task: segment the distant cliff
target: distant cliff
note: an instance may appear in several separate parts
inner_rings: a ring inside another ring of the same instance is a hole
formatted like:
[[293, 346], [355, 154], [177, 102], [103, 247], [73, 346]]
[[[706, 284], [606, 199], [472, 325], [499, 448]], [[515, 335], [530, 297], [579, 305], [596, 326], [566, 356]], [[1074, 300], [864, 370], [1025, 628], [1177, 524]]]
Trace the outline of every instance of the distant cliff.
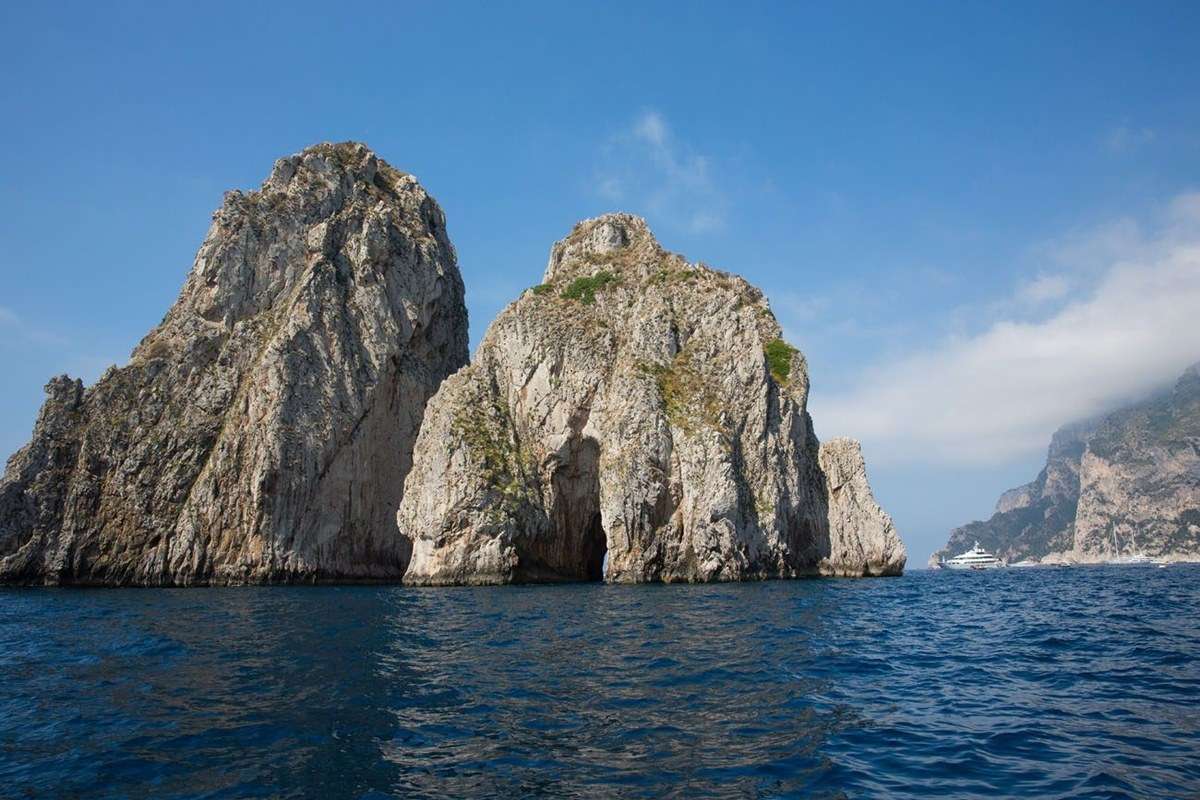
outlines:
[[178, 585], [335, 580], [400, 580], [410, 551], [393, 522], [426, 401], [446, 376], [467, 362], [467, 324], [464, 291], [442, 211], [413, 177], [395, 170], [360, 144], [318, 145], [279, 161], [258, 192], [226, 194], [175, 305], [135, 349], [127, 366], [112, 368], [91, 388], [64, 376], [52, 379], [30, 443], [11, 458], [0, 486], [0, 582], [47, 584]]
[[973, 522], [952, 531], [946, 547], [934, 555], [932, 561], [959, 553], [976, 542], [1010, 561], [1032, 559], [1053, 562], [1097, 562], [1134, 554], [1183, 557], [1200, 557], [1200, 364], [1184, 372], [1172, 391], [1089, 422], [1063, 427], [1052, 438], [1046, 466], [1032, 483], [1003, 493], [990, 520]]

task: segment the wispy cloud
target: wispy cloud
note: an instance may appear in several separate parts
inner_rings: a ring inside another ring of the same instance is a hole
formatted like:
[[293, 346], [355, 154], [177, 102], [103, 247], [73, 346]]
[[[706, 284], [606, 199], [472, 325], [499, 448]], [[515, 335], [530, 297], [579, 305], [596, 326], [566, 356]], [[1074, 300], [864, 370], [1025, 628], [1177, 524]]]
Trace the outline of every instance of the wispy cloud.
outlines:
[[636, 121], [633, 127], [633, 134], [657, 148], [666, 148], [669, 133], [665, 119], [656, 111], [647, 111]]
[[1104, 140], [1105, 148], [1113, 153], [1118, 154], [1130, 152], [1153, 142], [1156, 138], [1155, 130], [1145, 127], [1139, 127], [1127, 125], [1121, 125], [1114, 128], [1107, 133]]
[[1053, 430], [1066, 423], [1088, 417], [1142, 396], [1174, 379], [1186, 366], [1200, 359], [1200, 327], [1195, 323], [1200, 305], [1200, 193], [1178, 197], [1149, 229], [1124, 222], [1098, 229], [1091, 240], [1077, 235], [1062, 243], [1058, 262], [1074, 262], [1082, 253], [1107, 254], [1107, 261], [1068, 280], [1061, 276], [1042, 276], [1017, 290], [1013, 310], [1028, 301], [1061, 300], [1042, 317], [998, 319], [976, 334], [956, 336], [864, 372], [850, 390], [834, 396], [813, 396], [821, 435], [847, 434], [861, 437], [875, 459], [896, 463], [997, 463], [1043, 451]]
[[1065, 276], [1057, 274], [1047, 274], [1043, 273], [1022, 285], [1018, 290], [1018, 299], [1025, 304], [1032, 306], [1038, 306], [1064, 297], [1070, 292], [1070, 283]]
[[771, 294], [771, 300], [772, 308], [777, 315], [783, 315], [791, 324], [806, 324], [822, 320], [833, 304], [830, 297], [826, 295], [800, 293], [793, 290], [782, 290]]
[[725, 228], [727, 208], [725, 198], [714, 183], [710, 158], [696, 152], [675, 133], [664, 116], [656, 110], [646, 110], [603, 145], [594, 177], [593, 191], [608, 202], [622, 204], [624, 209], [659, 218], [668, 224], [695, 233], [705, 233]]
[[608, 200], [615, 201], [620, 201], [624, 195], [624, 188], [621, 180], [615, 176], [610, 175], [601, 178], [597, 183], [595, 189], [600, 196]]
[[68, 341], [65, 337], [28, 322], [12, 310], [6, 307], [0, 306], [0, 329], [4, 329], [8, 336], [16, 338], [28, 343], [52, 347], [62, 347], [67, 345]]
[[0, 350], [9, 349], [27, 354], [34, 353], [47, 365], [47, 376], [56, 371], [82, 378], [87, 384], [93, 382], [110, 366], [119, 361], [110, 357], [80, 353], [68, 337], [28, 322], [10, 308], [0, 306]]

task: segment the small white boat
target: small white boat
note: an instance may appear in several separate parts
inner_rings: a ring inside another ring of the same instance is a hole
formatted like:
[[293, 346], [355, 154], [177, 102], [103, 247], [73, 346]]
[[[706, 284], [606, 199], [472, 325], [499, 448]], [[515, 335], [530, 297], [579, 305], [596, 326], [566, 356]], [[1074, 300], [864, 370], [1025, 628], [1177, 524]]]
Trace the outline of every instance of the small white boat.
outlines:
[[1007, 566], [1004, 561], [980, 547], [977, 541], [970, 550], [939, 563], [939, 568], [950, 569], [959, 569], [982, 570]]

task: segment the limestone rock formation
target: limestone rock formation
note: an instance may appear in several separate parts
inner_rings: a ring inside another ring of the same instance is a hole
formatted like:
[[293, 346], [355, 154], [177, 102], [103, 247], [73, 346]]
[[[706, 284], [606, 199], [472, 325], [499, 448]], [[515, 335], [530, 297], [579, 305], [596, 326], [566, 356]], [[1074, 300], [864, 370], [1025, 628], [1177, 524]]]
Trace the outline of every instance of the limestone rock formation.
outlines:
[[447, 380], [428, 405], [397, 519], [401, 532], [414, 543], [406, 582], [416, 584], [475, 584], [600, 579], [616, 582], [737, 580], [823, 574], [854, 575], [899, 574], [906, 555], [889, 519], [872, 500], [857, 444], [839, 439], [820, 448], [806, 410], [809, 382], [804, 356], [781, 340], [781, 330], [760, 292], [744, 280], [662, 250], [640, 218], [621, 214], [584, 221], [553, 247], [543, 283], [525, 292], [491, 324], [471, 365]]
[[394, 516], [425, 403], [444, 378], [467, 362], [467, 329], [463, 287], [441, 210], [413, 177], [393, 169], [360, 144], [318, 145], [278, 162], [258, 192], [226, 194], [176, 304], [135, 349], [127, 366], [110, 369], [89, 389], [65, 376], [52, 380], [30, 444], [12, 457], [0, 486], [0, 582], [177, 585], [284, 581], [399, 580], [408, 562], [409, 544], [394, 531]]
[[829, 524], [830, 552], [839, 556], [829, 560], [825, 571], [841, 575], [862, 575], [862, 565], [904, 565], [906, 554], [890, 517], [875, 501], [867, 480], [865, 464], [858, 441], [845, 438], [836, 438], [821, 443], [818, 456], [819, 466], [825, 477]]
[[975, 541], [1008, 560], [1038, 560], [1049, 563], [1096, 563], [1138, 554], [1169, 558], [1200, 558], [1200, 364], [1185, 372], [1172, 391], [1097, 419], [1064, 427], [1053, 436], [1045, 468], [1034, 482], [1002, 494], [993, 517], [954, 529], [946, 547], [934, 555], [930, 562], [964, 551]]

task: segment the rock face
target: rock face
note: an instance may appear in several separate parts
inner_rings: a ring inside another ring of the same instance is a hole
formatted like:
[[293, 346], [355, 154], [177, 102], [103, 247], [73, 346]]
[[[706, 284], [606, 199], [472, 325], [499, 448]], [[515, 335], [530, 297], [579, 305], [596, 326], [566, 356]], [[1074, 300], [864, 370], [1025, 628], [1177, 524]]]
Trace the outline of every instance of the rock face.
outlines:
[[399, 580], [408, 562], [409, 544], [395, 532], [394, 518], [425, 403], [445, 377], [467, 362], [467, 328], [463, 287], [441, 209], [413, 178], [390, 167], [360, 144], [318, 145], [279, 162], [258, 192], [226, 194], [176, 304], [135, 349], [127, 366], [109, 369], [91, 389], [64, 376], [51, 381], [31, 442], [11, 458], [0, 486], [0, 582], [177, 585], [286, 581]]
[[447, 380], [428, 405], [397, 519], [401, 532], [414, 543], [406, 582], [416, 584], [477, 584], [579, 580], [623, 582], [740, 580], [822, 574], [853, 575], [898, 574], [906, 558], [890, 519], [872, 500], [857, 444], [844, 439], [819, 446], [805, 408], [809, 386], [805, 359], [780, 339], [781, 331], [760, 292], [741, 279], [662, 251], [642, 220], [628, 215], [609, 215], [581, 223], [552, 249], [543, 284], [528, 290], [491, 324], [471, 365]]
[[[842, 575], [899, 573], [906, 560], [906, 554], [890, 517], [875, 501], [867, 480], [865, 464], [858, 441], [846, 438], [835, 438], [820, 444], [818, 460], [824, 476], [828, 511], [831, 559], [824, 567], [827, 572]], [[882, 570], [876, 565], [893, 565]]]
[[1186, 371], [1171, 392], [1094, 420], [1062, 428], [1052, 438], [1046, 467], [1034, 482], [1002, 494], [994, 515], [987, 522], [974, 522], [954, 530], [945, 549], [934, 554], [933, 560], [964, 551], [977, 539], [984, 547], [1009, 560], [1035, 559], [1045, 562], [1094, 563], [1137, 554], [1173, 558], [1200, 558], [1200, 368], [1199, 364]]

